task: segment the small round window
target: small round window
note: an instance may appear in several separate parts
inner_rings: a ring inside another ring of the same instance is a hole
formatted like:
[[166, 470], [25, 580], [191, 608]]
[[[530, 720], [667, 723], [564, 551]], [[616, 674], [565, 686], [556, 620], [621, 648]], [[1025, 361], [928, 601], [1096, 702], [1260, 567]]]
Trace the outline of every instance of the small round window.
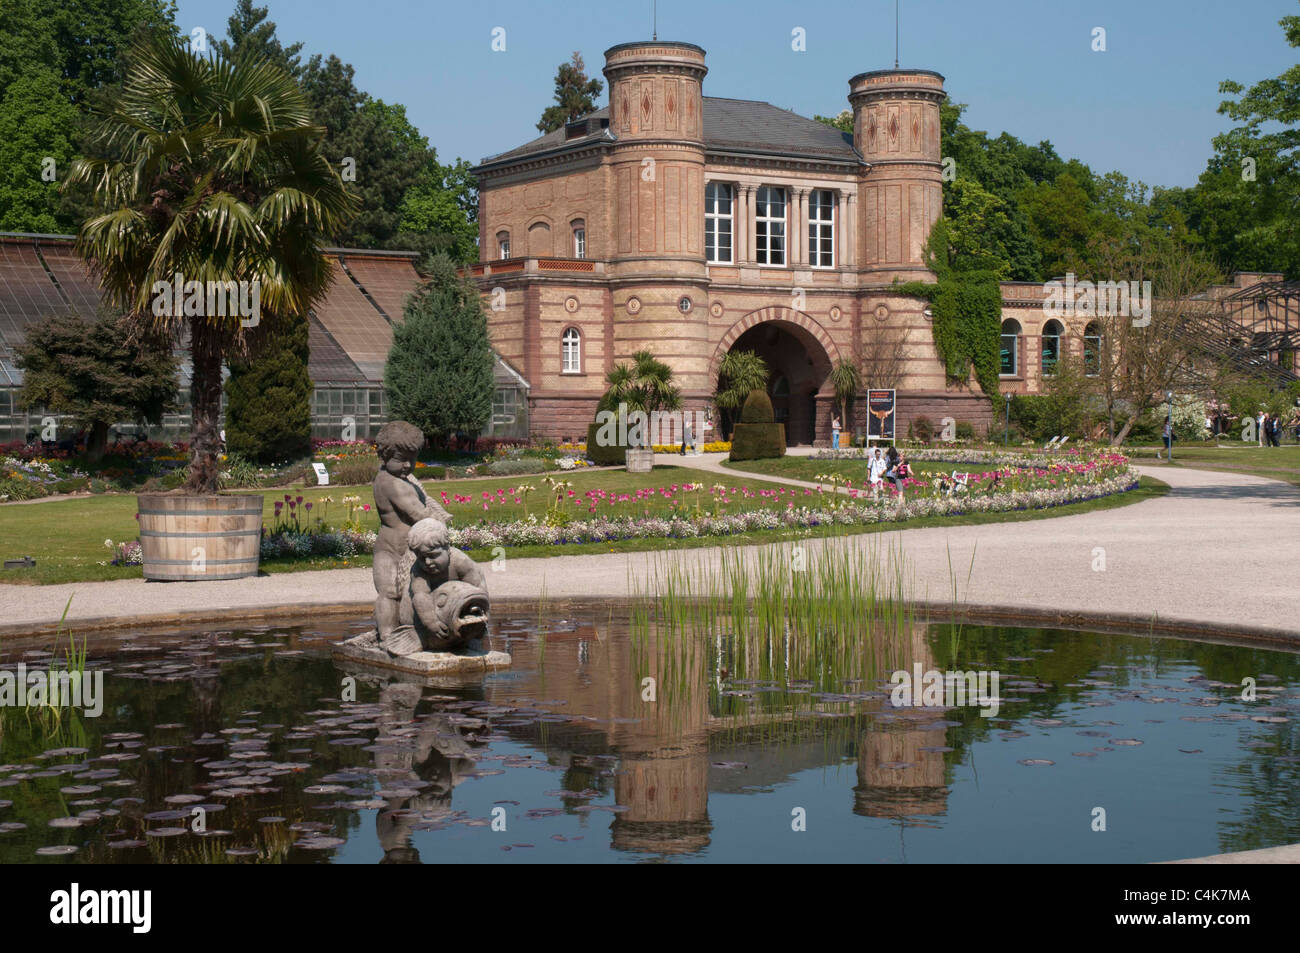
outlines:
[[684, 314], [690, 312], [693, 306], [691, 299], [687, 296], [683, 296], [678, 303], [679, 311]]

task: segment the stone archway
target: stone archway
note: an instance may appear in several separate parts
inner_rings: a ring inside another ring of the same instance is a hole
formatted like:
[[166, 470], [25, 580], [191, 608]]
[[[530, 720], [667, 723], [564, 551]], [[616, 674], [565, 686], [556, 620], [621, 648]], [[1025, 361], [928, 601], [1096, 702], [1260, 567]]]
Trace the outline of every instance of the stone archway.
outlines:
[[830, 371], [840, 356], [837, 347], [823, 328], [807, 314], [792, 309], [774, 306], [755, 310], [737, 321], [722, 337], [710, 363], [710, 380], [716, 382], [720, 363], [724, 355], [735, 348], [752, 351], [763, 357], [770, 371], [768, 391], [772, 398], [778, 422], [785, 423], [788, 444], [806, 445], [828, 438], [828, 416], [825, 420], [831, 400], [828, 389]]

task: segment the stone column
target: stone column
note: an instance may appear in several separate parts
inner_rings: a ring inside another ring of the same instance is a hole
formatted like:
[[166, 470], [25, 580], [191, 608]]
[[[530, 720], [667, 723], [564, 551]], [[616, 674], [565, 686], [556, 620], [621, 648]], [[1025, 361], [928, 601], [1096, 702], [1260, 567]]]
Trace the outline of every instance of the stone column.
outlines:
[[807, 231], [807, 200], [810, 189], [798, 187], [793, 189], [794, 202], [791, 203], [791, 213], [788, 217], [791, 222], [789, 229], [790, 248], [788, 250], [788, 261], [790, 265], [807, 265], [809, 261]]
[[843, 227], [841, 232], [844, 250], [840, 257], [843, 267], [856, 268], [856, 196], [851, 190], [845, 194], [845, 203], [846, 213]]
[[735, 245], [735, 261], [737, 265], [750, 263], [752, 259], [752, 242], [748, 225], [752, 219], [752, 197], [753, 187], [747, 184], [738, 184], [735, 189], [737, 201], [733, 213], [733, 241]]
[[835, 260], [833, 264], [842, 267], [846, 264], [848, 260], [845, 255], [848, 232], [846, 211], [847, 207], [847, 193], [842, 189], [837, 192], [836, 219], [834, 224], [835, 240]]
[[749, 184], [746, 188], [746, 215], [745, 226], [747, 237], [747, 252], [746, 259], [750, 264], [757, 261], [756, 250], [756, 218], [755, 187]]

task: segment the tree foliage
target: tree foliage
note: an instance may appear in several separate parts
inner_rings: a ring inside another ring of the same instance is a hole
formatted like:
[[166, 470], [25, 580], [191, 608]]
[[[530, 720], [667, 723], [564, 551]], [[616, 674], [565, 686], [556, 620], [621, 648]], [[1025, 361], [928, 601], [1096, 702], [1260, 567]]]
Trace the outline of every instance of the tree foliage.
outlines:
[[28, 327], [24, 341], [16, 348], [17, 364], [25, 372], [18, 398], [19, 405], [31, 409], [42, 407], [52, 412], [72, 416], [75, 426], [88, 430], [87, 455], [94, 460], [103, 455], [110, 425], [122, 422], [159, 424], [164, 413], [175, 411], [178, 365], [170, 350], [130, 343], [120, 315], [105, 312], [89, 321], [73, 313], [50, 315]]
[[537, 125], [538, 130], [546, 134], [562, 127], [566, 124], [596, 110], [596, 99], [605, 87], [601, 80], [588, 77], [582, 57], [578, 51], [574, 51], [570, 62], [559, 65], [555, 79], [555, 104], [547, 107]]
[[193, 433], [188, 490], [205, 494], [216, 491], [222, 360], [245, 352], [249, 315], [212, 313], [201, 294], [187, 297], [181, 314], [157, 294], [179, 274], [186, 283], [241, 282], [257, 287], [261, 305], [256, 324], [264, 334], [287, 317], [301, 316], [326, 293], [332, 275], [322, 249], [356, 212], [356, 205], [319, 149], [322, 130], [313, 124], [309, 106], [292, 77], [265, 59], [232, 64], [218, 54], [203, 57], [175, 38], [156, 37], [136, 44], [122, 94], [103, 115], [91, 154], [75, 162], [69, 182], [92, 186], [100, 210], [80, 226], [77, 248], [97, 273], [108, 300], [129, 316], [139, 333], [189, 334], [192, 366]]
[[408, 301], [403, 322], [396, 326], [384, 373], [385, 396], [390, 417], [408, 421], [422, 430], [434, 445], [444, 446], [453, 434], [477, 435], [490, 419], [494, 389], [493, 376], [494, 355], [489, 343], [486, 319], [477, 287], [469, 277], [457, 273], [455, 262], [445, 255], [437, 255], [427, 264], [429, 278]]
[[733, 349], [723, 356], [719, 366], [719, 376], [713, 402], [720, 410], [733, 411], [741, 407], [752, 390], [766, 388], [769, 377], [769, 370], [765, 361], [756, 352]]
[[227, 450], [246, 459], [264, 463], [279, 463], [308, 456], [311, 451], [311, 420], [314, 386], [309, 373], [309, 325], [306, 316], [290, 316], [256, 342], [247, 357], [234, 356], [228, 362], [231, 376], [226, 381], [227, 407], [225, 431]]

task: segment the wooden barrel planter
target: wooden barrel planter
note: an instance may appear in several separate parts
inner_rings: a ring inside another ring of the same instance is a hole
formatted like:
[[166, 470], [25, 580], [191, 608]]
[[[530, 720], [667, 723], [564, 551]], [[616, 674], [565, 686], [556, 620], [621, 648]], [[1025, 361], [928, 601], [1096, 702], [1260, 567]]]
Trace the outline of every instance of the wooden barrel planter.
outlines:
[[175, 494], [146, 494], [138, 496], [139, 536], [142, 552], [144, 578], [149, 580], [194, 581], [236, 579], [255, 575], [258, 570], [264, 498], [260, 495], [202, 496]]

